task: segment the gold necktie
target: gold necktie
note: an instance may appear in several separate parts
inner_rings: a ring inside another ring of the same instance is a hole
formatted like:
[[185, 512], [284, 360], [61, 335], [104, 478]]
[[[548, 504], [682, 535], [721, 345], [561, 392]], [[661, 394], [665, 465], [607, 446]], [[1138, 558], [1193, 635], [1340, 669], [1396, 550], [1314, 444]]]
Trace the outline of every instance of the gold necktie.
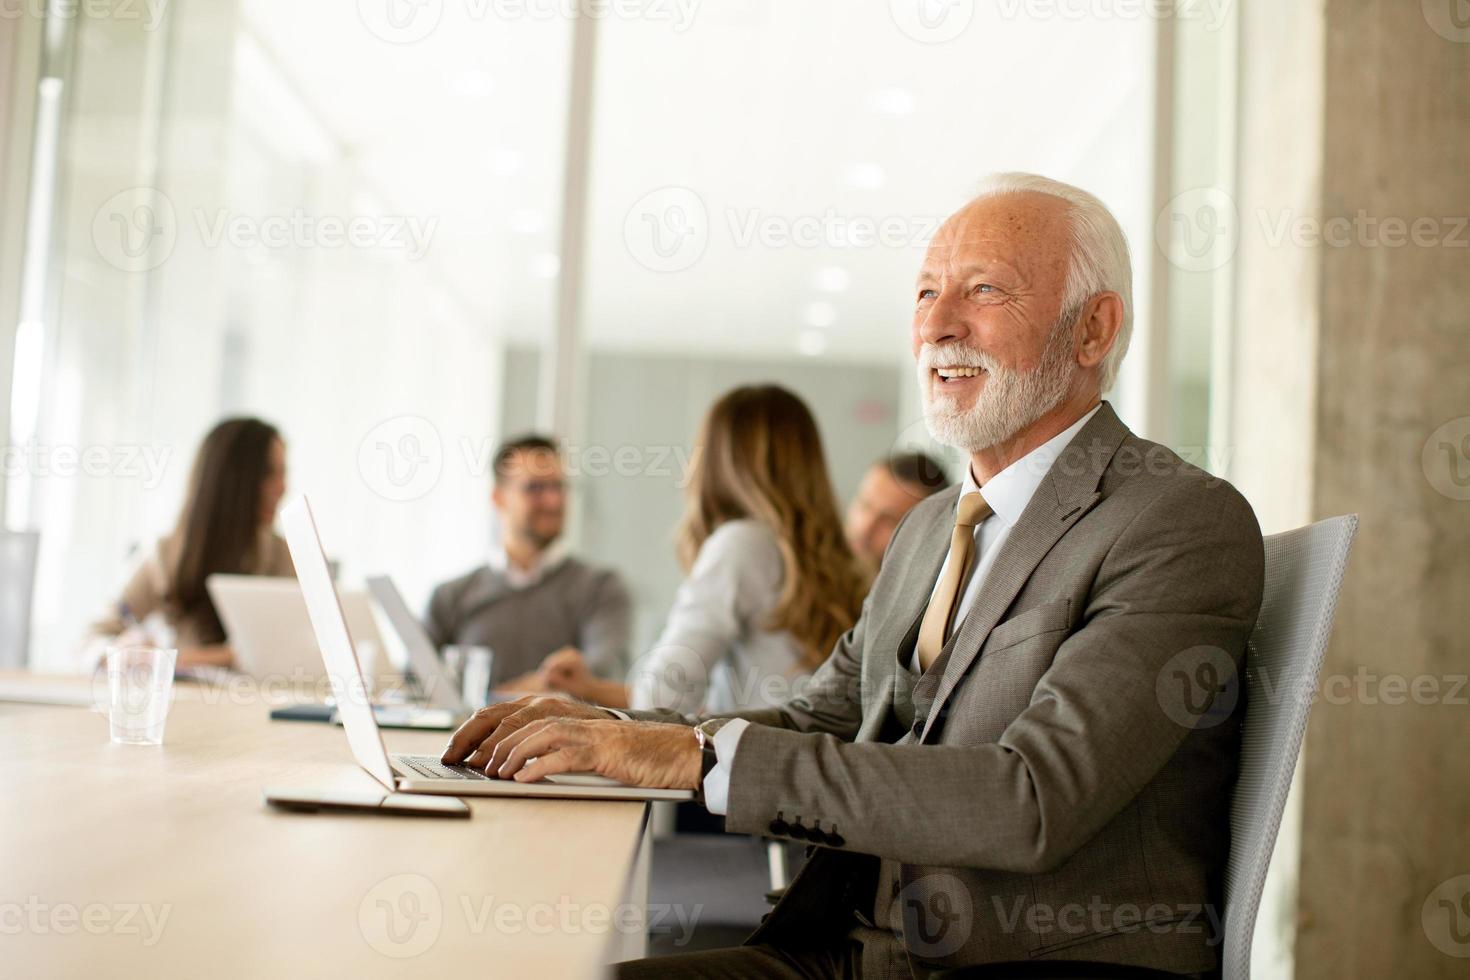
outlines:
[[949, 636], [961, 586], [971, 565], [975, 549], [974, 528], [993, 512], [979, 492], [970, 492], [961, 497], [956, 511], [956, 522], [950, 545], [948, 563], [927, 607], [921, 624], [917, 647], [921, 671], [926, 671], [938, 657]]

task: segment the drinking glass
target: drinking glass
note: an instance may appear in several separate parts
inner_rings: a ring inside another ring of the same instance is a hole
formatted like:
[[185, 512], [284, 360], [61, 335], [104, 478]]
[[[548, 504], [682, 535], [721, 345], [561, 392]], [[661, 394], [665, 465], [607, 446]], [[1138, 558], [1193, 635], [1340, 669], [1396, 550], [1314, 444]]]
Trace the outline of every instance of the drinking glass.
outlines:
[[106, 655], [109, 696], [109, 716], [111, 740], [119, 744], [157, 745], [162, 743], [167, 714], [171, 703], [172, 687], [177, 650], [153, 647], [129, 646], [107, 648]]

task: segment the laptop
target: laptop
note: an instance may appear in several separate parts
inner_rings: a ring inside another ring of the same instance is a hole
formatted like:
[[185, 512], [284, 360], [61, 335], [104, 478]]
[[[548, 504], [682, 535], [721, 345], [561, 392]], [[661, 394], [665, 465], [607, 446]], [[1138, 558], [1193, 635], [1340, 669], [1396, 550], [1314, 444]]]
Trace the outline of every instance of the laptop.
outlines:
[[341, 605], [333, 583], [308, 500], [302, 495], [282, 509], [282, 523], [326, 671], [336, 696], [337, 707], [353, 756], [360, 766], [390, 791], [461, 796], [490, 796], [625, 800], [688, 800], [694, 797], [693, 791], [634, 787], [592, 773], [566, 773], [531, 784], [492, 778], [468, 766], [444, 766], [436, 756], [387, 754], [369, 699], [366, 681], [356, 657]]
[[366, 579], [369, 592], [406, 650], [408, 667], [415, 677], [423, 693], [425, 706], [445, 710], [460, 718], [468, 715], [469, 709], [451, 671], [436, 651], [434, 644], [389, 576], [374, 576]]
[[[322, 663], [298, 579], [218, 573], [208, 576], [205, 586], [218, 612], [235, 655], [237, 669], [258, 679], [281, 678], [310, 682], [322, 677]], [[382, 648], [368, 594], [359, 590], [340, 596], [350, 635], [361, 652]], [[376, 664], [368, 663], [369, 672]]]

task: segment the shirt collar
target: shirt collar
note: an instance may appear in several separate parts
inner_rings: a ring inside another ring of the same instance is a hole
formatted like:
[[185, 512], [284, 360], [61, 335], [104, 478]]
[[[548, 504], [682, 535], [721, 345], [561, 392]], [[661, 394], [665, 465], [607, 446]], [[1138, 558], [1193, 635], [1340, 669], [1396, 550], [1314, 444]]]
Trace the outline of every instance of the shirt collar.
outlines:
[[975, 479], [970, 466], [966, 467], [960, 495], [980, 491], [995, 515], [1008, 526], [1013, 526], [1019, 518], [1058, 457], [1080, 430], [1101, 408], [1100, 402], [1070, 426], [1023, 457], [1013, 462], [989, 480], [982, 490]]
[[567, 557], [563, 543], [558, 540], [540, 553], [530, 569], [524, 570], [510, 562], [508, 555], [503, 545], [497, 543], [491, 546], [486, 562], [492, 570], [503, 576], [513, 588], [523, 588], [537, 583], [562, 563]]

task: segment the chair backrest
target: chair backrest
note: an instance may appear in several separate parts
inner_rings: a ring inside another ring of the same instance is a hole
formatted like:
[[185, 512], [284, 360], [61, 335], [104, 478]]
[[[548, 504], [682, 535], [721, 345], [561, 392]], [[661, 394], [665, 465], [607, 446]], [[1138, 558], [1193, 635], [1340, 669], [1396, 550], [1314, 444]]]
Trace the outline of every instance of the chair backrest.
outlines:
[[27, 668], [31, 610], [39, 537], [36, 531], [0, 531], [0, 670], [19, 670]]
[[1241, 765], [1231, 805], [1231, 849], [1226, 869], [1223, 980], [1246, 980], [1249, 976], [1252, 937], [1268, 868], [1307, 723], [1308, 713], [1332, 628], [1335, 609], [1351, 546], [1358, 524], [1356, 515], [1344, 515], [1265, 538], [1265, 587], [1260, 617], [1249, 641], [1246, 666], [1247, 709], [1243, 729]]

